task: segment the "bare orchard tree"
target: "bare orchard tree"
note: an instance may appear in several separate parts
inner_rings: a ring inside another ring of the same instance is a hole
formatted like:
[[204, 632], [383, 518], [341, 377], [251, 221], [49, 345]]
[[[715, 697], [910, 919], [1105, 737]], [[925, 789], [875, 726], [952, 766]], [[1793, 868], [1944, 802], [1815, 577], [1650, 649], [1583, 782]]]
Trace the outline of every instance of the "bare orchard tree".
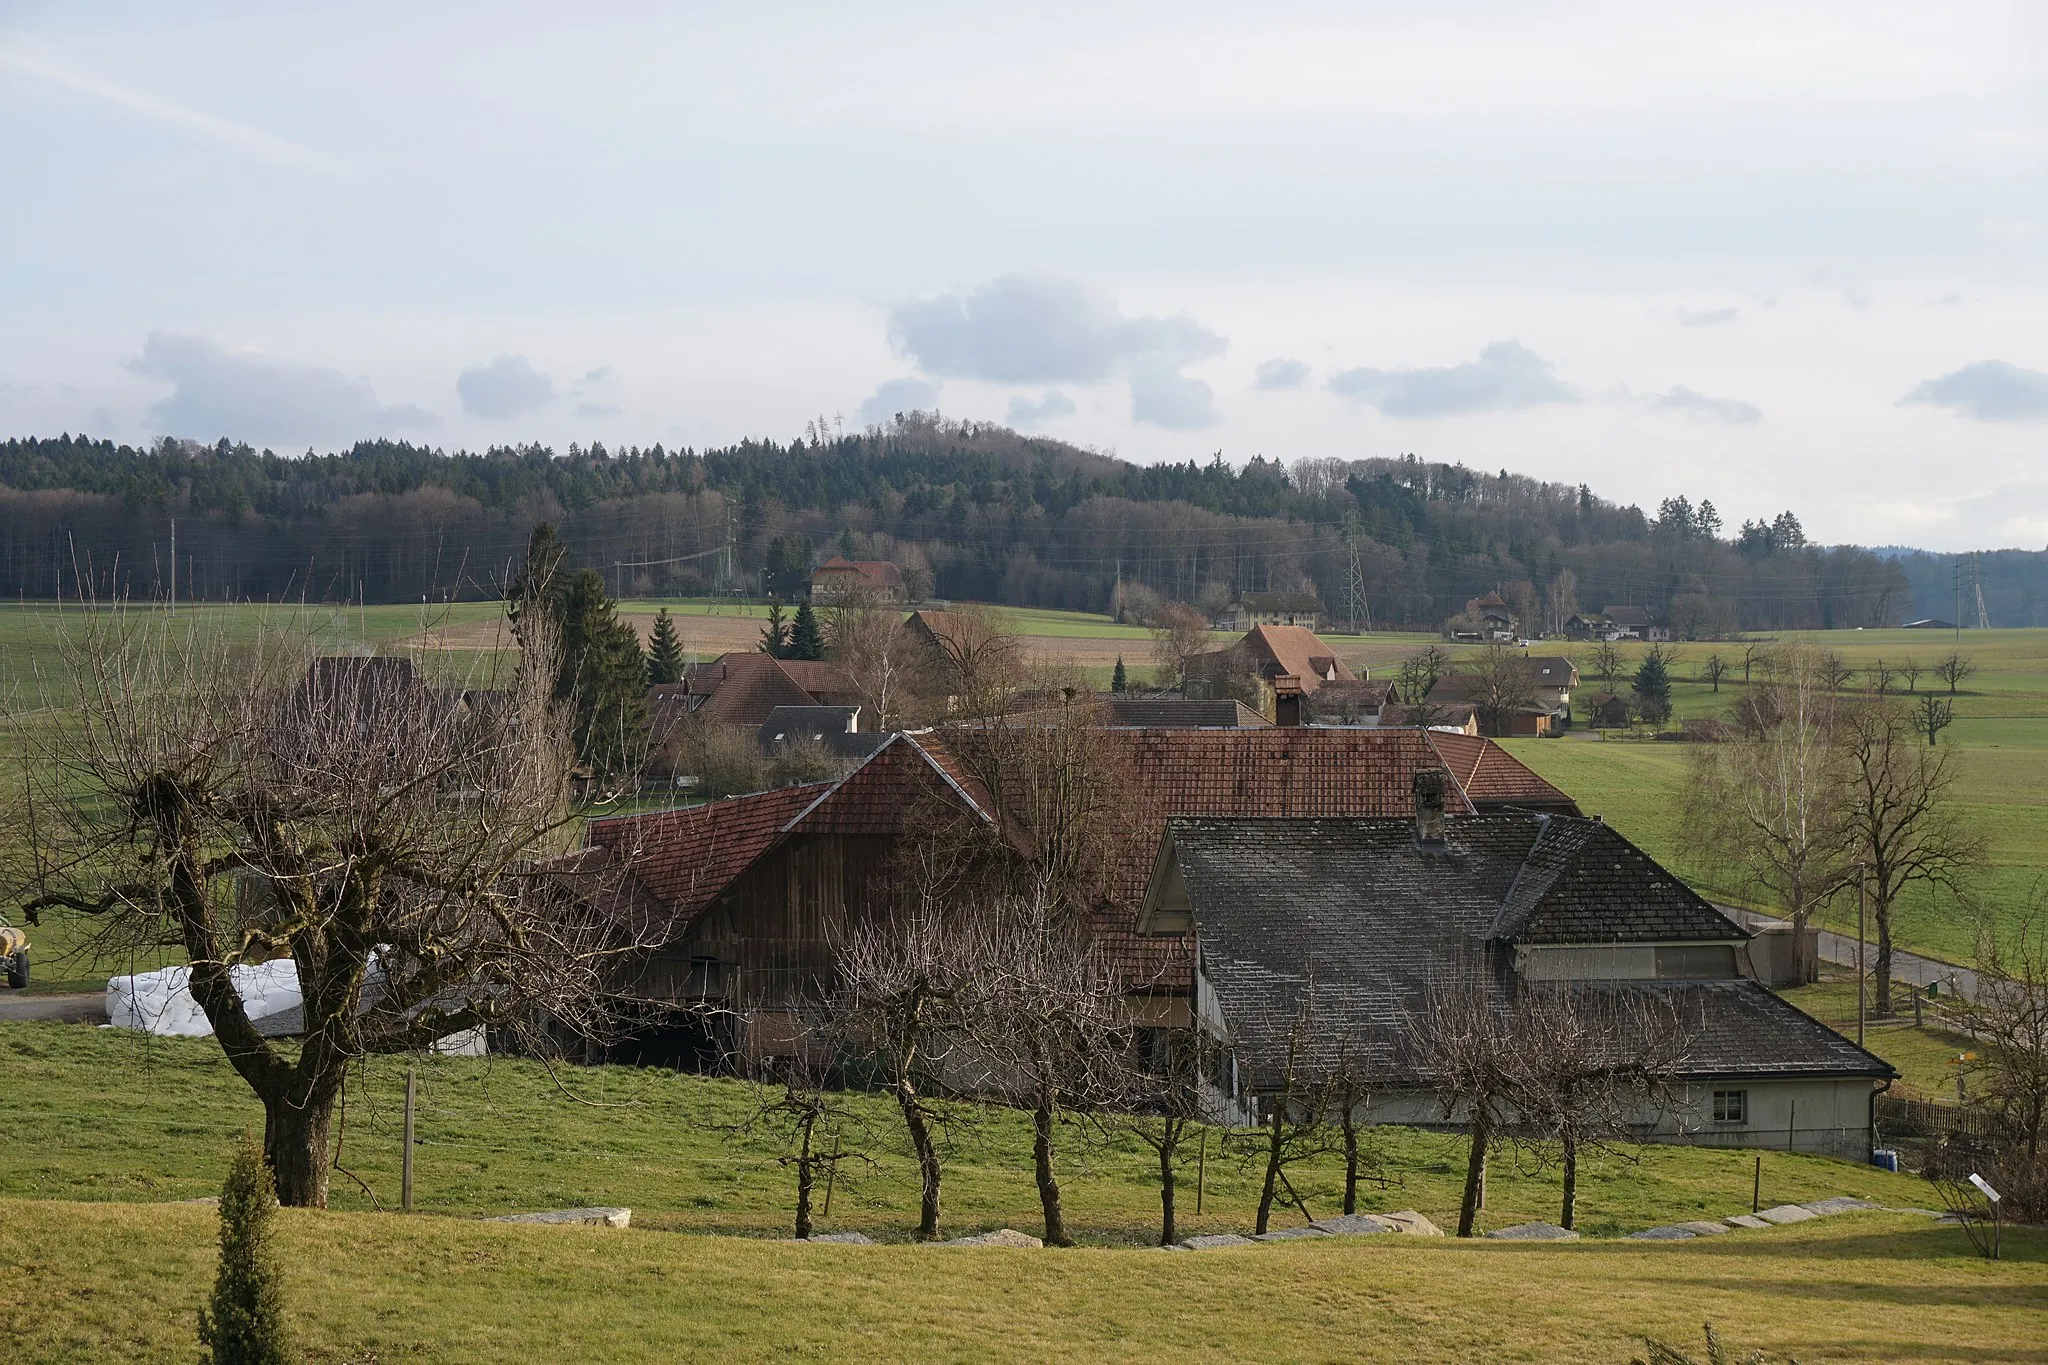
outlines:
[[727, 1067], [748, 1084], [750, 1103], [741, 1120], [726, 1130], [735, 1141], [771, 1136], [781, 1148], [776, 1163], [796, 1174], [794, 1237], [806, 1241], [813, 1235], [818, 1184], [825, 1181], [827, 1203], [845, 1165], [872, 1166], [865, 1147], [871, 1135], [862, 1110], [848, 1101], [848, 1092], [836, 1084], [835, 1065], [842, 1034], [828, 1007], [811, 1006], [770, 1013], [751, 1009], [739, 1018], [733, 1033], [739, 1044]]
[[1599, 675], [1608, 689], [1612, 691], [1616, 679], [1625, 668], [1625, 659], [1621, 651], [1611, 639], [1598, 641], [1590, 655], [1591, 670]]
[[1956, 652], [1952, 652], [1937, 661], [1932, 670], [1947, 686], [1949, 696], [1955, 696], [1961, 684], [1976, 674], [1979, 668], [1973, 660]]
[[1894, 918], [1899, 898], [1910, 885], [1939, 887], [1958, 893], [1986, 855], [1983, 837], [1961, 819], [1951, 797], [1956, 777], [1953, 747], [1920, 745], [1916, 713], [1900, 701], [1887, 699], [1844, 708], [1837, 728], [1847, 767], [1852, 850], [1868, 889], [1878, 939], [1875, 967], [1875, 1013], [1890, 1016]]
[[921, 862], [910, 899], [895, 915], [860, 924], [835, 948], [840, 992], [833, 1005], [848, 1047], [872, 1055], [880, 1080], [895, 1101], [920, 1172], [919, 1240], [938, 1236], [943, 1173], [938, 1138], [959, 1116], [954, 1105], [926, 1093], [926, 1081], [943, 1070], [954, 1047], [978, 1012], [987, 935], [951, 912], [951, 902], [963, 875], [948, 849], [913, 841], [912, 852]]
[[1920, 695], [1919, 700], [1913, 711], [1913, 716], [1917, 733], [1925, 735], [1930, 748], [1936, 744], [1941, 731], [1949, 727], [1954, 721], [1954, 702], [1931, 693]]
[[1837, 733], [1838, 702], [1816, 657], [1795, 647], [1776, 658], [1772, 677], [1743, 699], [1750, 722], [1731, 742], [1690, 746], [1689, 795], [1681, 829], [1682, 845], [1691, 857], [1783, 909], [1792, 922], [1800, 979], [1811, 980], [1817, 966], [1808, 947], [1806, 929], [1814, 911], [1850, 879], [1854, 860], [1848, 764]]
[[1259, 1117], [1259, 1142], [1254, 1149], [1263, 1162], [1263, 1176], [1254, 1232], [1264, 1235], [1269, 1229], [1272, 1211], [1281, 1188], [1309, 1222], [1314, 1218], [1287, 1175], [1287, 1167], [1330, 1153], [1334, 1139], [1327, 1122], [1329, 1103], [1329, 1075], [1318, 1063], [1314, 984], [1311, 976], [1305, 977], [1282, 1062], [1278, 1088], [1263, 1096], [1264, 1111]]
[[1471, 698], [1485, 734], [1499, 736], [1511, 734], [1515, 716], [1535, 702], [1536, 692], [1533, 672], [1524, 653], [1506, 645], [1494, 642], [1483, 647], [1469, 659], [1466, 673], [1472, 684]]
[[1888, 696], [1896, 687], [1899, 679], [1899, 670], [1896, 665], [1888, 664], [1883, 658], [1878, 658], [1865, 671], [1871, 692], [1878, 697]]
[[[517, 1030], [548, 1022], [588, 1034], [601, 1028], [613, 964], [651, 937], [604, 895], [564, 895], [547, 859], [569, 842], [569, 704], [555, 701], [552, 633], [526, 625], [516, 666], [469, 689], [435, 686], [407, 659], [316, 659], [307, 634], [264, 622], [244, 644], [211, 623], [92, 609], [72, 621], [60, 648], [80, 690], [35, 724], [17, 723], [21, 850], [2, 887], [34, 917], [61, 910], [100, 918], [102, 948], [174, 942], [190, 964], [190, 988], [229, 1061], [265, 1107], [264, 1149], [283, 1204], [323, 1207], [328, 1191], [330, 1121], [350, 1064], [366, 1056], [418, 1050], [451, 1033], [482, 1027]], [[303, 999], [304, 1041], [288, 1048], [257, 1031], [234, 984], [236, 969], [283, 956], [294, 962]]]
[[1479, 962], [1455, 961], [1430, 975], [1421, 1014], [1409, 1024], [1418, 1070], [1436, 1091], [1447, 1117], [1462, 1119], [1468, 1134], [1468, 1154], [1457, 1236], [1472, 1237], [1482, 1200], [1488, 1156], [1511, 1120], [1516, 1092], [1521, 1084], [1521, 1062], [1506, 999], [1494, 978]]
[[1348, 1057], [1340, 1059], [1326, 1075], [1324, 1088], [1329, 1106], [1334, 1115], [1344, 1161], [1343, 1214], [1356, 1214], [1359, 1184], [1369, 1180], [1383, 1188], [1388, 1184], [1384, 1155], [1374, 1129], [1364, 1121], [1363, 1114], [1371, 1101], [1372, 1073], [1357, 1061]]
[[985, 607], [958, 607], [942, 612], [922, 613], [930, 635], [911, 650], [913, 688], [928, 711], [979, 720], [1000, 716], [1028, 675], [1022, 643], [999, 614]]
[[1908, 657], [1896, 667], [1896, 674], [1904, 679], [1908, 695], [1917, 693], [1917, 680], [1927, 670], [1913, 657]]
[[1171, 1246], [1178, 1240], [1177, 1207], [1178, 1172], [1184, 1144], [1200, 1124], [1202, 1070], [1209, 1052], [1200, 1033], [1193, 1030], [1161, 1030], [1140, 1036], [1140, 1046], [1130, 1062], [1114, 1113], [1108, 1118], [1111, 1125], [1133, 1135], [1154, 1153], [1160, 1185], [1161, 1212], [1159, 1246]]
[[1709, 683], [1712, 691], [1718, 693], [1720, 681], [1729, 673], [1729, 667], [1725, 659], [1718, 652], [1709, 655], [1699, 668], [1700, 676]]
[[1561, 1227], [1575, 1228], [1579, 1156], [1587, 1149], [1611, 1152], [1632, 1139], [1637, 1123], [1671, 1102], [1679, 1070], [1692, 1051], [1699, 1027], [1662, 998], [1624, 989], [1599, 989], [1523, 982], [1508, 1016], [1516, 1044], [1511, 1054], [1512, 1102], [1519, 1128], [1555, 1146], [1562, 1169]]
[[1396, 688], [1399, 700], [1411, 706], [1416, 706], [1423, 702], [1438, 681], [1450, 668], [1450, 654], [1439, 645], [1431, 644], [1400, 662], [1396, 671]]
[[1126, 989], [1111, 957], [1089, 939], [1084, 927], [1046, 895], [1017, 896], [985, 907], [992, 929], [988, 950], [980, 956], [983, 995], [969, 1032], [986, 1067], [979, 1088], [1032, 1113], [1033, 1160], [1047, 1246], [1071, 1246], [1055, 1166], [1057, 1131], [1075, 1113], [1089, 1113], [1110, 1105], [1125, 1088], [1131, 1034], [1125, 1018]]

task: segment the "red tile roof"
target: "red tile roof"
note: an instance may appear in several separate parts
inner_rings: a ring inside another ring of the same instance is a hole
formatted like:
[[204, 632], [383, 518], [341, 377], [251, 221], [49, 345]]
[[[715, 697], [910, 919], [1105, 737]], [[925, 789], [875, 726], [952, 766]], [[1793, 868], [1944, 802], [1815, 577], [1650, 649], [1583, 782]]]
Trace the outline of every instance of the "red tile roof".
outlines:
[[781, 661], [761, 652], [736, 651], [725, 655], [701, 670], [693, 670], [689, 683], [691, 689], [709, 694], [694, 714], [707, 723], [758, 728], [777, 705], [814, 705], [819, 700], [794, 677]]
[[591, 820], [586, 827], [586, 843], [609, 849], [617, 860], [632, 867], [648, 890], [669, 906], [679, 925], [693, 918], [778, 840], [787, 824], [832, 787], [830, 783], [816, 783], [722, 800], [681, 810]]
[[902, 569], [896, 563], [885, 561], [851, 561], [836, 554], [813, 571], [812, 579], [814, 583], [822, 576], [832, 582], [851, 577], [871, 586], [899, 588], [903, 585]]

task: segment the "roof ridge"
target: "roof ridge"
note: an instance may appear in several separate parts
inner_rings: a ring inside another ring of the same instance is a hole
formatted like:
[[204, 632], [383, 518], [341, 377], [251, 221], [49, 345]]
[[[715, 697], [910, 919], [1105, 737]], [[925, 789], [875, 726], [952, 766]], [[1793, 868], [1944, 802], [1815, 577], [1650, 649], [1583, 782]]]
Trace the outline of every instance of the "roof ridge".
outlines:
[[[1437, 759], [1458, 792], [1460, 799], [1465, 803], [1468, 813], [1478, 814], [1478, 807], [1471, 797], [1466, 782], [1460, 780], [1453, 766], [1440, 749], [1427, 726], [1417, 726], [1418, 732], [1427, 748]], [[1477, 763], [1472, 770], [1476, 773]]]
[[1506, 930], [1510, 908], [1537, 852], [1542, 846], [1550, 830], [1551, 816], [1546, 813], [1536, 813], [1537, 829], [1536, 836], [1526, 851], [1513, 879], [1504, 894], [1489, 933], [1489, 938], [1500, 938]]
[[791, 831], [844, 785], [877, 759], [899, 739], [907, 738], [902, 732], [891, 732], [887, 739], [843, 776], [829, 783], [824, 791], [782, 826], [778, 831], [778, 840]]

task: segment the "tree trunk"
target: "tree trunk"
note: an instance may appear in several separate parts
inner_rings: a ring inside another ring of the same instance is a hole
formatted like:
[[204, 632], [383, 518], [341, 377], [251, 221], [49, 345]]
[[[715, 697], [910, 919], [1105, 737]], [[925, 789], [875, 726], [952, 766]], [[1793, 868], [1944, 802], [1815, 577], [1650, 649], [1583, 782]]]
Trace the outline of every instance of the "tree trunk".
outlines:
[[906, 1075], [896, 1083], [896, 1096], [919, 1167], [921, 1182], [920, 1222], [916, 1234], [917, 1240], [933, 1240], [938, 1234], [941, 1185], [941, 1168], [929, 1126], [914, 1087]]
[[807, 1122], [802, 1129], [802, 1145], [797, 1162], [798, 1188], [794, 1233], [798, 1240], [808, 1240], [812, 1234], [812, 1201], [814, 1185], [814, 1160], [812, 1156], [812, 1127]]
[[1345, 1158], [1345, 1178], [1343, 1212], [1346, 1216], [1355, 1214], [1359, 1156], [1356, 1121], [1347, 1097], [1342, 1123]]
[[1034, 1114], [1034, 1158], [1036, 1178], [1044, 1216], [1044, 1240], [1047, 1245], [1064, 1247], [1074, 1245], [1065, 1232], [1060, 1190], [1052, 1166], [1054, 1112], [1049, 1096], [1042, 1096]]
[[1262, 1191], [1256, 1218], [1255, 1233], [1264, 1235], [1269, 1229], [1271, 1209], [1274, 1201], [1282, 1151], [1282, 1126], [1284, 1121], [1280, 1100], [1276, 1098], [1269, 1128], [1268, 1154]]
[[1890, 921], [1890, 906], [1883, 898], [1873, 898], [1874, 919], [1877, 931], [1877, 947], [1874, 971], [1874, 999], [1873, 1014], [1881, 1019], [1892, 1015], [1892, 964], [1893, 950]]
[[327, 1207], [330, 1162], [329, 1127], [334, 1105], [334, 1097], [305, 1099], [291, 1096], [265, 1100], [264, 1153], [273, 1173], [278, 1201], [282, 1206], [321, 1208]]
[[1177, 1241], [1175, 1155], [1181, 1134], [1180, 1121], [1169, 1117], [1164, 1122], [1161, 1141], [1157, 1148], [1161, 1185], [1162, 1217], [1160, 1246], [1170, 1246]]
[[1567, 1128], [1563, 1136], [1563, 1184], [1561, 1226], [1569, 1231], [1575, 1228], [1575, 1217], [1577, 1170], [1577, 1144], [1575, 1132]]
[[1490, 1135], [1490, 1125], [1483, 1115], [1475, 1113], [1472, 1122], [1467, 1169], [1457, 1235], [1463, 1239], [1473, 1236], [1477, 1213], [1480, 1206]]

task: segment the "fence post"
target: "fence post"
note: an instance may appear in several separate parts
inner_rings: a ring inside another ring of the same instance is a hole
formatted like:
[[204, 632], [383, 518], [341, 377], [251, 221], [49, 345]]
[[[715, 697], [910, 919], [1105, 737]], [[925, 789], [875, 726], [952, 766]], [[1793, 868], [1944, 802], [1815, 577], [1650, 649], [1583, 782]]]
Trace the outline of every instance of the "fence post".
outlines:
[[1202, 1131], [1198, 1154], [1197, 1212], [1199, 1216], [1203, 1211], [1205, 1184], [1206, 1152], [1209, 1136], [1209, 1129], [1205, 1126]]
[[412, 1212], [414, 1143], [415, 1133], [416, 1072], [414, 1067], [408, 1066], [405, 1083], [401, 1188], [401, 1212]]
[[1753, 1182], [1752, 1215], [1756, 1214], [1760, 1209], [1761, 1157], [1759, 1152], [1755, 1158], [1755, 1164]]

